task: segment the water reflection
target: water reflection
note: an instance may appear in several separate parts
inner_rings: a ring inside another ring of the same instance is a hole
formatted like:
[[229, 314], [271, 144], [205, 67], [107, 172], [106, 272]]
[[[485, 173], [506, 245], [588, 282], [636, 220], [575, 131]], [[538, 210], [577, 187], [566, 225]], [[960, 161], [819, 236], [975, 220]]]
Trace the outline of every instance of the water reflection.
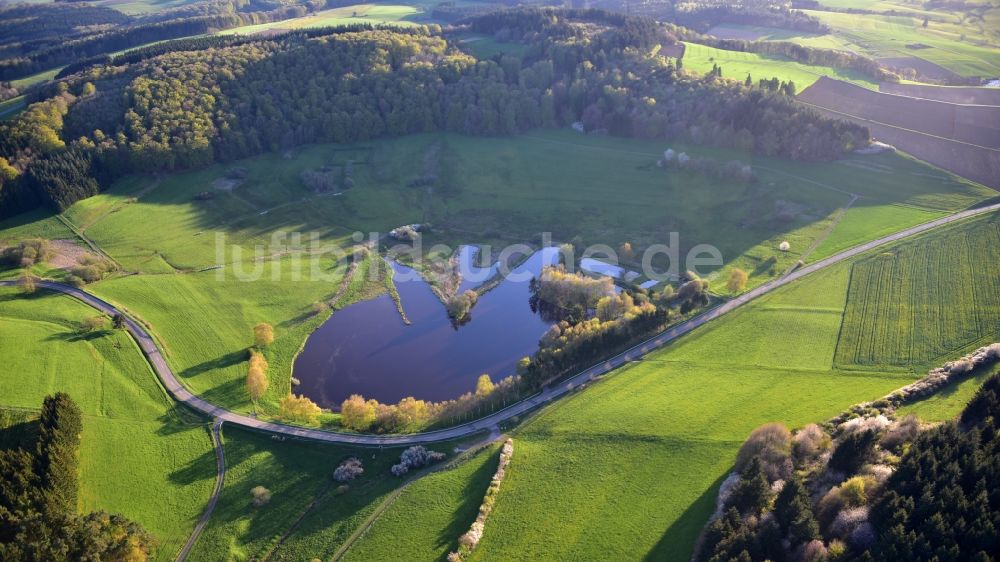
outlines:
[[[456, 329], [442, 304], [423, 280], [407, 267], [393, 263], [398, 278], [397, 288], [411, 326], [404, 325], [389, 295], [352, 305], [336, 313], [310, 336], [294, 365], [294, 376], [303, 383], [296, 389], [324, 407], [337, 407], [347, 396], [357, 393], [389, 404], [407, 396], [436, 401], [449, 399], [474, 389], [476, 377], [488, 372], [495, 380], [513, 373], [518, 359], [534, 352], [539, 338], [554, 321], [546, 315], [539, 315], [530, 305], [529, 281], [505, 280], [481, 297], [471, 313], [472, 320]], [[557, 248], [544, 248], [513, 269], [512, 274], [539, 273], [543, 266], [557, 263]], [[460, 290], [474, 288], [491, 275], [481, 275], [493, 269], [472, 267], [475, 247], [463, 246], [459, 262], [480, 275], [468, 275]]]

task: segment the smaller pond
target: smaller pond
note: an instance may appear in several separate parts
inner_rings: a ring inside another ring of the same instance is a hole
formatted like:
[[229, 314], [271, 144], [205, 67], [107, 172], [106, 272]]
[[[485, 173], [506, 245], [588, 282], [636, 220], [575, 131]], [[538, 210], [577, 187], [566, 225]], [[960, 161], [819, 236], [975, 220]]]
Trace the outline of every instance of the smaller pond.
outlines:
[[[295, 390], [325, 407], [339, 408], [340, 403], [354, 393], [389, 404], [408, 396], [434, 401], [450, 399], [473, 390], [479, 374], [488, 373], [495, 380], [514, 373], [518, 361], [536, 350], [539, 339], [552, 324], [531, 309], [529, 282], [543, 267], [558, 262], [558, 249], [552, 247], [539, 250], [511, 272], [510, 276], [480, 298], [466, 324], [455, 327], [441, 302], [415, 271], [393, 262], [398, 291], [411, 326], [403, 323], [389, 295], [355, 304], [337, 312], [310, 336], [294, 364], [294, 375], [302, 384]], [[470, 271], [460, 290], [474, 288], [490, 277], [482, 273], [493, 268], [475, 268], [472, 258], [478, 250], [470, 245], [461, 248], [460, 263]]]

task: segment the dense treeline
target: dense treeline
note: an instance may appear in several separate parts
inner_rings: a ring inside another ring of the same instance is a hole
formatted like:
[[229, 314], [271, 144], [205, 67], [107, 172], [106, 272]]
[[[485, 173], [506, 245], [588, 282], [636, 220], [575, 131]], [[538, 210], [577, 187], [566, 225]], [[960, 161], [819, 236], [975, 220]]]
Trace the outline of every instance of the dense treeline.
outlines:
[[788, 3], [771, 0], [699, 0], [693, 1], [667, 0], [652, 0], [638, 4], [626, 2], [622, 0], [598, 0], [590, 4], [596, 8], [620, 12], [627, 12], [673, 22], [700, 31], [705, 31], [717, 24], [727, 23], [775, 27], [811, 33], [830, 33], [830, 28], [815, 18], [797, 10], [790, 9]]
[[64, 65], [77, 65], [81, 62], [103, 62], [99, 55], [155, 42], [199, 35], [221, 29], [286, 20], [303, 16], [326, 7], [326, 1], [297, 2], [289, 0], [208, 0], [133, 18], [111, 9], [72, 4], [22, 4], [0, 10], [0, 80], [11, 80]]
[[886, 484], [887, 491], [872, 507], [871, 520], [878, 533], [877, 540], [863, 560], [931, 561], [936, 560], [995, 560], [1000, 550], [1000, 447], [1000, 376], [993, 376], [988, 380], [963, 412], [959, 423], [950, 422], [919, 436]]
[[821, 116], [777, 91], [678, 72], [669, 58], [649, 54], [658, 42], [672, 40], [667, 31], [650, 20], [594, 11], [545, 10], [507, 11], [488, 15], [470, 25], [485, 32], [506, 33], [530, 44], [529, 55], [479, 61], [461, 52], [441, 36], [436, 26], [399, 30], [368, 28], [311, 31], [196, 50], [171, 51], [147, 59], [143, 53], [128, 54], [120, 66], [94, 66], [57, 85], [55, 98], [32, 105], [17, 121], [0, 124], [0, 155], [10, 166], [0, 185], [0, 213], [15, 213], [14, 202], [36, 200], [60, 210], [130, 171], [184, 169], [314, 142], [348, 142], [438, 130], [490, 135], [512, 134], [532, 128], [566, 126], [582, 120], [588, 130], [649, 139], [682, 138], [804, 160], [830, 159], [869, 141], [868, 129]]
[[[803, 561], [848, 560], [862, 562], [994, 560], [1000, 549], [1000, 489], [995, 485], [1000, 477], [1000, 375], [991, 376], [964, 410], [959, 420], [927, 428], [912, 416], [894, 419], [892, 401], [900, 396], [922, 397], [940, 376], [937, 369], [924, 380], [882, 400], [857, 406], [822, 427], [812, 424], [793, 434], [781, 424], [768, 424], [755, 429], [740, 450], [734, 472], [720, 487], [717, 511], [702, 538], [696, 559], [708, 561], [743, 560]], [[972, 361], [965, 358], [945, 365], [945, 371], [968, 376], [967, 363], [987, 368], [1000, 357], [1000, 343], [977, 350]]]
[[67, 394], [58, 393], [45, 398], [38, 423], [38, 433], [33, 451], [21, 448], [0, 451], [0, 559], [11, 562], [32, 561], [124, 560], [145, 561], [153, 545], [153, 538], [138, 525], [121, 516], [98, 512], [80, 516], [76, 514], [78, 490], [77, 472], [80, 435], [83, 428], [81, 411]]

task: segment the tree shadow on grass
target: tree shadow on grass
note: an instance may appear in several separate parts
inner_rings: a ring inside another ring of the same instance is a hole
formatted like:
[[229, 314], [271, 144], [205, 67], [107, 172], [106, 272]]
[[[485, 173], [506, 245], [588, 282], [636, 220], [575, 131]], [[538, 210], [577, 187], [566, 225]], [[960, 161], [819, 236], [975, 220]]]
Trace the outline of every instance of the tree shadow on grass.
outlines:
[[213, 405], [239, 412], [241, 404], [249, 407], [250, 401], [243, 377], [235, 378], [206, 390], [195, 392], [199, 397]]
[[180, 372], [179, 375], [185, 378], [190, 378], [211, 370], [223, 369], [240, 363], [249, 360], [249, 352], [245, 349], [241, 349], [221, 356], [215, 359], [209, 360], [188, 368]]
[[[15, 422], [0, 428], [0, 450], [21, 449], [28, 450], [32, 448], [38, 435], [39, 425], [37, 418]], [[3, 412], [0, 412], [0, 418], [3, 418]]]
[[[457, 539], [466, 532], [475, 520], [487, 489], [496, 470], [499, 459], [500, 451], [498, 450], [489, 455], [490, 459], [477, 469], [467, 480], [461, 494], [462, 501], [454, 512], [450, 521], [438, 534], [436, 544], [440, 546], [447, 546], [449, 550], [457, 549]], [[439, 560], [445, 561], [448, 554], [443, 554]], [[470, 459], [464, 462], [474, 462], [475, 459]]]
[[719, 487], [728, 475], [728, 472], [721, 476], [706, 489], [665, 532], [657, 543], [643, 559], [648, 562], [670, 560], [685, 562], [690, 562], [699, 534], [714, 510]]
[[201, 481], [210, 479], [214, 481], [217, 471], [214, 448], [209, 448], [209, 450], [203, 453], [182, 467], [175, 470], [168, 475], [169, 480], [173, 483], [180, 485], [188, 485]]
[[283, 328], [289, 328], [297, 326], [317, 315], [318, 313], [309, 308], [295, 317], [279, 322], [278, 327]]

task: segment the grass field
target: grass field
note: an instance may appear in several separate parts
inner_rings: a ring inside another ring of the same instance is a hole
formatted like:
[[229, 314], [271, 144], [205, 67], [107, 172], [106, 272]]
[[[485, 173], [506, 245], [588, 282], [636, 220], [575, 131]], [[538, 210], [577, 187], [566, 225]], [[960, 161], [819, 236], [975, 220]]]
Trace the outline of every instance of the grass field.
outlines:
[[994, 216], [950, 227], [932, 238], [921, 238], [856, 263], [852, 270], [848, 304], [836, 357], [837, 365], [843, 368], [868, 367], [884, 369], [888, 366], [925, 365], [942, 361], [973, 345], [989, 343], [1000, 338], [1000, 276], [995, 265], [1000, 259], [1000, 220]]
[[[834, 28], [834, 35], [843, 41], [843, 48], [862, 52], [876, 58], [885, 58], [909, 56], [924, 59], [962, 76], [980, 76], [989, 77], [1000, 75], [1000, 49], [973, 44], [960, 38], [962, 27], [954, 24], [931, 23], [928, 29], [922, 28], [922, 17], [890, 15], [853, 14], [805, 10], [804, 12], [815, 17]], [[921, 43], [929, 48], [912, 49], [906, 46]]]
[[[362, 449], [291, 441], [275, 443], [268, 436], [226, 426], [224, 430], [224, 444], [228, 468], [224, 488], [214, 514], [191, 555], [191, 560], [204, 561], [266, 560], [278, 561], [329, 560], [351, 533], [359, 527], [403, 480], [389, 474], [389, 467], [399, 460], [400, 449]], [[348, 485], [347, 491], [339, 492], [331, 474], [340, 462], [352, 456], [360, 458], [364, 464], [364, 473]], [[268, 505], [257, 507], [252, 506], [250, 490], [256, 486], [265, 486], [273, 495]], [[480, 455], [457, 470], [443, 473], [468, 475], [464, 467], [477, 465], [485, 455]], [[451, 455], [454, 443], [443, 443], [427, 447]], [[436, 474], [431, 481], [441, 482]]]
[[807, 65], [782, 57], [764, 55], [753, 53], [723, 50], [694, 43], [686, 43], [683, 61], [685, 69], [701, 73], [705, 73], [711, 70], [716, 63], [721, 68], [723, 77], [743, 81], [749, 73], [756, 85], [757, 80], [776, 77], [783, 81], [792, 80], [799, 91], [811, 85], [822, 76], [827, 76], [877, 90], [878, 86], [876, 82], [856, 71], [836, 69], [832, 67]]
[[[391, 560], [404, 551], [419, 560], [441, 560], [458, 547], [458, 537], [465, 533], [476, 518], [482, 498], [496, 469], [499, 455], [497, 446], [493, 446], [462, 463], [456, 468], [432, 474], [411, 484], [392, 502], [390, 507], [357, 542], [353, 544], [342, 559], [348, 561]], [[414, 525], [413, 521], [420, 521], [420, 525]]]
[[497, 41], [494, 37], [486, 35], [470, 33], [461, 35], [458, 40], [462, 48], [474, 56], [480, 59], [489, 59], [499, 54], [507, 54], [519, 57], [525, 53], [528, 47], [525, 43]]
[[[825, 35], [810, 34], [776, 28], [731, 24], [717, 26], [710, 31], [718, 36], [777, 41], [788, 41], [811, 47], [857, 52], [873, 58], [889, 58], [914, 57], [928, 61], [958, 75], [991, 77], [1000, 75], [1000, 40], [995, 32], [1000, 21], [1000, 9], [994, 9], [986, 13], [983, 20], [968, 18], [959, 13], [937, 10], [924, 10], [917, 6], [879, 0], [825, 0], [823, 5], [841, 9], [851, 8], [896, 13], [868, 14], [833, 12], [821, 10], [803, 10], [833, 28], [833, 32]], [[742, 61], [727, 62], [730, 67], [741, 68]], [[922, 24], [925, 16], [930, 20], [926, 29]], [[733, 72], [726, 73], [724, 65], [724, 75], [735, 77]]]
[[[540, 232], [551, 231], [554, 240], [571, 240], [581, 246], [599, 242], [615, 247], [627, 240], [640, 250], [653, 243], [669, 243], [670, 232], [678, 232], [681, 258], [697, 243], [716, 245], [727, 265], [752, 271], [751, 286], [764, 282], [799, 259], [813, 259], [888, 232], [971, 206], [992, 196], [993, 192], [899, 155], [854, 157], [832, 163], [808, 164], [756, 157], [738, 152], [576, 134], [568, 131], [538, 131], [510, 139], [424, 135], [347, 146], [321, 145], [297, 149], [290, 159], [272, 153], [235, 164], [248, 169], [247, 179], [230, 193], [212, 187], [233, 164], [155, 178], [133, 176], [67, 210], [64, 217], [129, 271], [142, 273], [108, 279], [89, 288], [147, 321], [165, 349], [167, 359], [191, 389], [218, 404], [241, 411], [252, 410], [243, 385], [251, 327], [262, 320], [276, 326], [277, 340], [267, 352], [271, 382], [262, 410], [273, 413], [277, 400], [288, 392], [292, 360], [308, 334], [326, 317], [310, 313], [312, 303], [330, 298], [338, 288], [346, 265], [323, 255], [317, 264], [325, 279], [315, 277], [305, 260], [302, 281], [290, 282], [296, 259], [270, 245], [276, 232], [315, 233], [321, 242], [344, 248], [353, 243], [351, 232], [385, 232], [401, 224], [430, 221], [438, 231], [425, 242], [498, 244], [536, 240]], [[753, 164], [760, 180], [754, 185], [736, 184], [684, 173], [665, 173], [654, 162], [668, 145], [724, 161], [734, 157]], [[341, 196], [316, 195], [300, 183], [302, 170], [354, 160], [355, 187]], [[37, 212], [0, 223], [0, 242], [33, 236], [68, 238], [73, 232], [56, 219]], [[424, 172], [429, 164], [444, 178], [433, 196], [405, 185]], [[236, 271], [251, 272], [258, 266], [262, 277], [251, 283], [238, 280]], [[862, 197], [842, 216], [850, 191]], [[257, 257], [270, 259], [247, 263], [258, 245], [265, 247]], [[300, 243], [281, 242], [293, 248], [308, 249], [308, 236]], [[789, 253], [776, 250], [782, 239], [791, 242]], [[224, 235], [225, 251], [218, 256], [217, 235]], [[760, 267], [772, 255], [779, 261], [770, 269]], [[606, 190], [613, 184], [619, 196], [609, 201]], [[18, 271], [0, 269], [0, 276], [12, 278]], [[237, 270], [235, 246], [245, 260]], [[195, 196], [206, 191], [213, 196], [205, 201]], [[224, 269], [201, 271], [222, 264]]]
[[977, 370], [972, 376], [948, 385], [933, 395], [917, 402], [905, 406], [897, 410], [897, 416], [914, 415], [927, 422], [947, 421], [956, 418], [964, 409], [983, 383], [992, 376], [1000, 372], [1000, 367], [994, 366], [990, 368]]
[[80, 452], [80, 512], [101, 509], [128, 516], [152, 532], [158, 541], [157, 560], [172, 560], [191, 531], [208, 498], [215, 476], [215, 465], [207, 426], [174, 409], [133, 341], [123, 332], [100, 332], [82, 336], [76, 329], [82, 318], [95, 315], [92, 309], [68, 297], [44, 293], [26, 297], [11, 289], [0, 289], [0, 352], [6, 364], [0, 378], [0, 406], [39, 409], [44, 396], [60, 391], [68, 392], [80, 406], [85, 416]]
[[358, 4], [319, 11], [299, 18], [253, 25], [244, 26], [224, 30], [219, 34], [252, 34], [270, 30], [286, 30], [366, 24], [388, 24], [404, 26], [415, 25], [411, 20], [420, 16], [422, 12], [413, 6], [398, 4]]
[[[780, 421], [794, 427], [829, 418], [851, 404], [876, 398], [911, 381], [941, 359], [911, 358], [905, 370], [851, 371], [840, 368], [835, 361], [854, 290], [852, 269], [872, 258], [864, 257], [826, 269], [765, 297], [616, 372], [585, 390], [552, 406], [513, 432], [517, 451], [474, 560], [533, 559], [689, 560], [695, 539], [714, 506], [716, 489], [731, 467], [739, 446], [753, 428], [765, 422]], [[904, 409], [902, 413], [917, 413], [932, 421], [953, 417], [987, 375], [980, 373], [935, 397]], [[911, 245], [964, 245], [960, 232], [930, 233], [890, 248], [896, 253]], [[995, 228], [1000, 216], [996, 214], [955, 226], [964, 233]], [[921, 289], [911, 286], [897, 298], [916, 298]], [[955, 357], [976, 346], [974, 342], [952, 350]], [[996, 260], [988, 260], [983, 267], [996, 277]], [[429, 524], [422, 532], [431, 537], [437, 527]], [[964, 311], [974, 311], [976, 304], [965, 300]], [[397, 518], [403, 515], [390, 509], [383, 517]], [[444, 496], [450, 486], [442, 482], [438, 487]], [[939, 306], [941, 302], [928, 298], [926, 305]], [[1000, 289], [993, 288], [992, 298], [1000, 297]]]

